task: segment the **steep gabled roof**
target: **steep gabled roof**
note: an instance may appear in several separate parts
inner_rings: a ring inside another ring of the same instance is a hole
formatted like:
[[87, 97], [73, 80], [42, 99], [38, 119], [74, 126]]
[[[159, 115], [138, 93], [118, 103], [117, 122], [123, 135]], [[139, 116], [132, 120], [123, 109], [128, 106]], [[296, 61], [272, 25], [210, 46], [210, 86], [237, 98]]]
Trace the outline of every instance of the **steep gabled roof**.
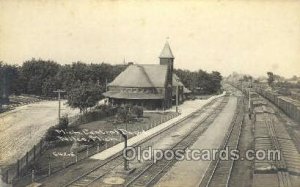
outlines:
[[160, 58], [173, 58], [174, 60], [174, 56], [171, 49], [169, 44], [167, 40], [162, 51], [159, 57]]
[[184, 86], [179, 77], [174, 73], [173, 74], [173, 86]]
[[165, 86], [167, 70], [167, 66], [165, 65], [134, 65], [136, 64], [128, 66], [122, 73], [121, 73], [115, 78], [113, 82], [111, 82], [108, 86], [130, 87], [163, 87]]
[[182, 85], [183, 89], [183, 93], [191, 93], [191, 92], [188, 88], [187, 89], [181, 81], [179, 77], [174, 73], [173, 74], [173, 87], [179, 86], [180, 88]]

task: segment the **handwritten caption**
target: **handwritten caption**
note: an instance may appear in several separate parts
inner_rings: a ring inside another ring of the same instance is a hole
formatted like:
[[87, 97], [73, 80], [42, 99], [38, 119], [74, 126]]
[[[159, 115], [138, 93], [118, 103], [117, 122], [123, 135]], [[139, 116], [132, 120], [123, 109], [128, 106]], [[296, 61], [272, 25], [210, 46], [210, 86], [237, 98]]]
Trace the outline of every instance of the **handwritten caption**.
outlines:
[[[81, 129], [77, 131], [73, 130], [64, 130], [56, 129], [55, 131], [58, 135], [57, 134], [58, 141], [65, 142], [77, 142], [81, 143], [98, 142], [121, 141], [121, 136], [118, 130], [121, 130], [123, 134], [125, 134], [128, 136], [135, 136], [140, 134], [144, 132], [145, 131], [135, 131], [131, 132], [124, 129], [117, 129], [106, 131], [101, 130], [97, 130]], [[52, 155], [56, 157], [74, 157], [76, 156], [73, 152], [67, 153], [69, 152], [58, 152], [54, 151], [53, 153], [52, 151]]]

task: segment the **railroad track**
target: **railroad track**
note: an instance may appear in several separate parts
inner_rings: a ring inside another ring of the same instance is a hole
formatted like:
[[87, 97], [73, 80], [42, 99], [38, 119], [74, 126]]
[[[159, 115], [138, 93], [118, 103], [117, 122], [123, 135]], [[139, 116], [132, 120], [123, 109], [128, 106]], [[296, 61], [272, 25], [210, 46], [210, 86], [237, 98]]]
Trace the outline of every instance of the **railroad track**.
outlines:
[[[280, 187], [292, 187], [289, 174], [287, 169], [287, 165], [284, 158], [279, 159], [281, 160], [275, 160], [275, 162], [278, 172], [277, 170], [277, 174], [279, 182]], [[280, 150], [282, 153], [282, 150], [274, 125], [273, 121], [270, 118], [269, 114], [267, 113], [265, 113], [265, 122], [268, 129], [270, 140], [271, 138], [272, 145], [275, 150]]]
[[[265, 121], [269, 134], [269, 136], [271, 140], [272, 145], [275, 150], [281, 150], [281, 147], [279, 141], [277, 137], [276, 131], [274, 127], [274, 125], [271, 120], [269, 116], [269, 114], [265, 113]], [[277, 169], [281, 171], [287, 171], [287, 167], [284, 159], [280, 159], [275, 161]]]
[[78, 178], [77, 180], [72, 182], [71, 184], [67, 185], [68, 186], [72, 186], [76, 187], [87, 186], [104, 176], [112, 170], [122, 164], [123, 164], [123, 160], [119, 157], [115, 159], [114, 160], [114, 161], [110, 163], [113, 163], [113, 165], [107, 163], [101, 166], [101, 170], [99, 170], [99, 168], [92, 171], [88, 173], [88, 174]]
[[[199, 186], [214, 187], [218, 187], [218, 186], [222, 187], [229, 186], [230, 177], [231, 177], [232, 168], [234, 163], [233, 159], [226, 160], [222, 160], [218, 157], [217, 156], [218, 160], [212, 161], [208, 169], [207, 170], [205, 175], [200, 182]], [[239, 99], [237, 111], [233, 119], [231, 126], [229, 130], [222, 146], [220, 146], [220, 149], [225, 149], [227, 146], [229, 151], [232, 150], [236, 150], [238, 146], [240, 137], [244, 114], [243, 113], [243, 107], [241, 104], [242, 101]]]
[[[278, 181], [277, 185], [281, 187], [290, 187], [292, 186], [290, 178], [290, 170], [298, 175], [300, 166], [300, 160], [299, 153], [295, 144], [285, 129], [284, 125], [285, 121], [280, 118], [282, 118], [281, 114], [277, 116], [276, 113], [271, 113], [267, 111], [263, 111], [265, 127], [255, 125], [258, 129], [254, 130], [258, 135], [259, 142], [255, 142], [255, 147], [259, 147], [259, 149], [267, 150], [270, 149], [280, 150], [281, 154], [281, 159], [273, 161], [273, 165], [277, 166], [276, 167], [277, 171], [278, 172], [270, 171], [270, 175], [274, 174], [276, 176], [277, 174]], [[265, 179], [259, 184], [260, 186], [264, 185], [265, 187], [269, 186], [272, 187], [275, 185], [274, 180], [271, 176], [270, 179]], [[273, 117], [277, 117], [275, 116], [279, 117], [279, 121], [275, 122]], [[267, 102], [269, 106], [269, 101], [264, 98]], [[257, 130], [261, 130], [258, 134]], [[254, 174], [259, 176], [259, 173]], [[266, 163], [271, 162], [267, 160]], [[276, 108], [277, 112], [279, 110]]]
[[[62, 186], [64, 187], [81, 186], [87, 186], [97, 180], [101, 178], [107, 174], [112, 170], [124, 162], [122, 153], [119, 153], [114, 156], [106, 160], [101, 164], [97, 166], [89, 171], [78, 177], [72, 181], [64, 185]], [[132, 147], [136, 147], [146, 143], [150, 140], [178, 126], [178, 125], [192, 116], [199, 113], [201, 114], [206, 111], [207, 108], [212, 105], [218, 100], [216, 99], [212, 101], [203, 106], [202, 108], [194, 112], [188, 116], [180, 120], [173, 125], [170, 126], [146, 138], [142, 141], [138, 143], [133, 145]], [[227, 102], [226, 100], [227, 103], [228, 99], [226, 96]]]
[[[177, 160], [169, 160], [163, 159], [156, 162], [157, 163], [152, 162], [149, 164], [141, 171], [131, 179], [125, 184], [126, 187], [131, 186], [151, 186], [155, 184], [168, 170], [176, 161]], [[214, 111], [209, 115], [207, 116], [196, 126], [178, 142], [169, 149], [173, 150], [174, 152], [177, 150], [184, 150], [195, 142], [197, 139], [206, 129], [214, 120], [219, 113], [225, 106], [228, 101], [228, 97], [225, 102], [222, 102], [220, 106]]]

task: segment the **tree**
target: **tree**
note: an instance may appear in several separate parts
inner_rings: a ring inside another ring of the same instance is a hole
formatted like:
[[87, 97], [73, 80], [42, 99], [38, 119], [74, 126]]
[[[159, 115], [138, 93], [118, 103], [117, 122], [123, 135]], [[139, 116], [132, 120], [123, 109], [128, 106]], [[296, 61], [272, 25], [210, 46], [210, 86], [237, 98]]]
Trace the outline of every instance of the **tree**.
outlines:
[[208, 73], [202, 70], [199, 70], [196, 75], [197, 79], [196, 78], [196, 83], [197, 89], [199, 94], [208, 94], [212, 92], [211, 85], [211, 83], [210, 78]]
[[176, 69], [178, 70], [175, 70], [176, 75], [178, 76], [184, 85], [194, 93], [201, 94], [210, 94], [218, 92], [221, 88], [221, 85], [222, 77], [220, 73], [216, 71], [211, 72], [213, 73], [208, 73], [205, 71], [201, 70], [190, 72], [192, 71], [186, 70]]
[[3, 63], [4, 62], [0, 61], [0, 113], [2, 109], [2, 102], [3, 104], [2, 98], [2, 94], [3, 96], [2, 92], [3, 88]]
[[26, 87], [27, 92], [26, 93], [37, 95], [42, 95], [42, 88], [43, 80], [38, 76], [34, 76], [30, 77], [27, 83], [27, 89]]
[[95, 106], [100, 99], [104, 97], [102, 96], [103, 88], [97, 84], [91, 81], [87, 82], [77, 82], [72, 89], [69, 90], [67, 94], [67, 104], [73, 108], [79, 108], [81, 113], [82, 112], [86, 112], [87, 108]]
[[221, 85], [222, 77], [220, 73], [216, 71], [213, 71], [210, 75], [211, 82], [212, 88], [211, 92], [212, 91], [213, 92], [217, 92], [221, 89]]
[[247, 82], [251, 82], [253, 79], [253, 77], [249, 75], [244, 75], [242, 79], [243, 81]]
[[56, 78], [58, 77], [51, 77], [47, 79], [42, 83], [42, 94], [43, 96], [52, 97], [56, 97], [57, 95], [57, 93], [52, 92], [55, 90], [61, 89], [61, 82]]
[[295, 75], [292, 75], [294, 76], [290, 79], [293, 81], [297, 81], [298, 79], [299, 78]]
[[124, 70], [127, 66], [123, 65], [114, 65], [114, 66], [106, 63], [96, 64], [88, 64], [81, 62], [75, 62], [70, 65], [65, 65], [60, 68], [57, 74], [57, 79], [61, 84], [62, 89], [69, 91], [77, 81], [84, 82], [92, 81], [98, 83], [104, 87], [107, 79], [107, 82], [111, 82], [116, 76]]
[[21, 68], [21, 76], [25, 83], [27, 83], [25, 87], [25, 93], [33, 94], [38, 95], [42, 95], [42, 90], [43, 82], [47, 81], [47, 80], [56, 76], [59, 70], [60, 66], [60, 65], [53, 61], [48, 60], [48, 61], [43, 60], [39, 59], [38, 60], [34, 59], [32, 59], [32, 60], [24, 62], [24, 63]]
[[269, 86], [272, 86], [274, 81], [274, 74], [271, 72], [267, 72], [268, 78], [268, 82]]
[[13, 93], [16, 94], [20, 93], [19, 88], [19, 71], [18, 67], [14, 65], [10, 65], [2, 63], [0, 63], [0, 94], [2, 98], [2, 102], [6, 102], [5, 103], [9, 102], [9, 95]]
[[196, 72], [192, 72], [188, 70], [175, 69], [174, 71], [176, 74], [180, 79], [185, 86], [191, 90], [194, 91], [197, 86], [196, 85], [196, 81], [197, 83], [196, 78], [197, 80]]
[[111, 65], [106, 63], [96, 64], [89, 64], [81, 62], [76, 62], [69, 65], [60, 65], [54, 61], [48, 60], [36, 59], [32, 59], [24, 62], [22, 66], [8, 65], [0, 61], [0, 97], [7, 95], [7, 99], [9, 94], [28, 94], [41, 95], [51, 97], [56, 97], [52, 90], [62, 89], [68, 92], [76, 90], [78, 86], [77, 82], [85, 83], [92, 82], [101, 86], [100, 96], [105, 89], [106, 82], [110, 82], [128, 66], [126, 65]]

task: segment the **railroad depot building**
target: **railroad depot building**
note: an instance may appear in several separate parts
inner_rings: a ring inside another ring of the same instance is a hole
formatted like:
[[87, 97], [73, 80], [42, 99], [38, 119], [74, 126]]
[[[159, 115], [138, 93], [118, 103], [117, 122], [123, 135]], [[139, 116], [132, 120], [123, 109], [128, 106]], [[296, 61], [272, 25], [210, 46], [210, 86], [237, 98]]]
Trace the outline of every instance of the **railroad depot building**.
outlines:
[[149, 64], [145, 65], [139, 64], [131, 64], [110, 83], [107, 86], [107, 91], [103, 95], [109, 99], [109, 103], [115, 105], [130, 104], [135, 105], [142, 106], [147, 109], [166, 109], [172, 107], [172, 104], [175, 104], [176, 100], [176, 94], [178, 91], [178, 99], [179, 103], [182, 103], [184, 96], [184, 92], [190, 92], [184, 86], [178, 77], [173, 71], [174, 67], [174, 57], [168, 42], [167, 41], [159, 57], [159, 64]]

